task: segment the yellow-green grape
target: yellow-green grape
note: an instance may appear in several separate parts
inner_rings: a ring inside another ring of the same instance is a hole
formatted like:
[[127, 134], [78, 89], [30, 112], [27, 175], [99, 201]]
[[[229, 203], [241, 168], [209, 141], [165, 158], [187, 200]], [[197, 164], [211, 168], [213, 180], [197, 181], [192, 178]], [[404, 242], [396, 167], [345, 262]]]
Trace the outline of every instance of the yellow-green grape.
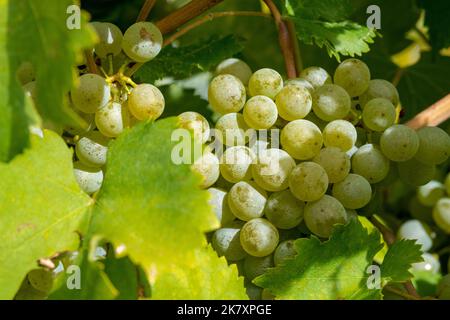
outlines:
[[122, 48], [127, 55], [127, 56], [137, 62], [143, 63], [151, 60], [157, 56], [162, 48], [163, 38], [159, 29], [153, 24], [149, 22], [137, 22], [129, 27], [124, 34], [122, 44]]
[[283, 80], [280, 74], [276, 71], [272, 69], [266, 68], [257, 70], [250, 78], [249, 81], [249, 92], [251, 96], [263, 95], [268, 97], [272, 99], [278, 94], [283, 87]]
[[210, 127], [207, 119], [200, 114], [196, 112], [192, 112], [188, 111], [188, 112], [181, 113], [178, 117], [178, 125], [179, 127], [190, 131], [193, 135], [194, 140], [205, 144], [208, 140], [210, 135]]
[[430, 250], [433, 244], [433, 238], [432, 240], [433, 235], [429, 226], [418, 220], [407, 220], [400, 226], [397, 232], [397, 237], [400, 239], [407, 239], [416, 240], [417, 244], [421, 245], [421, 250], [426, 251]]
[[241, 60], [236, 58], [230, 58], [223, 61], [217, 66], [216, 71], [216, 75], [225, 74], [229, 74], [234, 76], [238, 78], [244, 85], [248, 85], [249, 80], [252, 74], [252, 71], [248, 64]]
[[346, 90], [351, 97], [355, 97], [359, 96], [365, 92], [369, 87], [369, 82], [371, 77], [369, 68], [364, 62], [358, 59], [351, 58], [343, 61], [340, 65], [336, 68], [334, 76], [334, 83], [340, 86]]
[[345, 179], [333, 185], [332, 192], [333, 197], [340, 201], [343, 206], [348, 209], [358, 209], [363, 207], [368, 204], [371, 199], [372, 195], [372, 189], [370, 183], [363, 177], [359, 175], [355, 174], [349, 174]]
[[353, 172], [364, 177], [372, 184], [382, 181], [389, 173], [390, 165], [389, 159], [385, 157], [376, 145], [372, 144], [365, 144], [359, 148], [357, 152], [353, 155], [351, 161], [351, 165]]
[[243, 111], [243, 115], [246, 122], [251, 128], [259, 130], [271, 128], [275, 123], [278, 117], [278, 113], [277, 106], [271, 99], [265, 96], [259, 95], [260, 96], [255, 96], [249, 99], [245, 105]]
[[96, 192], [101, 188], [103, 181], [103, 171], [99, 168], [89, 167], [80, 162], [74, 162], [74, 175], [77, 182], [81, 189], [86, 193], [90, 195]]
[[29, 272], [27, 276], [28, 280], [33, 287], [38, 290], [44, 292], [48, 292], [52, 289], [53, 285], [53, 277], [52, 272], [48, 271], [44, 269], [34, 269]]
[[450, 172], [446, 177], [444, 183], [446, 190], [447, 195], [450, 195]]
[[82, 163], [88, 166], [95, 167], [100, 167], [105, 165], [107, 157], [109, 139], [104, 136], [98, 131], [92, 131], [77, 141], [75, 151], [78, 158]]
[[327, 147], [320, 150], [319, 154], [313, 158], [313, 162], [318, 163], [326, 172], [330, 183], [335, 183], [343, 180], [349, 174], [351, 165], [350, 161], [350, 157], [344, 152], [338, 148], [332, 147]]
[[74, 126], [67, 126], [63, 129], [74, 136], [77, 135], [85, 135], [89, 132], [95, 129], [96, 125], [95, 124], [95, 115], [93, 114], [87, 114], [82, 112], [75, 109], [74, 108], [74, 112], [76, 112], [80, 118], [82, 118], [85, 122], [83, 125], [78, 127]]
[[382, 98], [376, 98], [369, 101], [365, 106], [362, 113], [362, 118], [365, 125], [370, 129], [376, 131], [383, 131], [394, 124], [396, 119], [396, 111], [395, 107], [389, 100]]
[[225, 114], [239, 112], [243, 108], [246, 101], [246, 90], [242, 82], [235, 76], [227, 74], [219, 75], [213, 78], [208, 88], [208, 100], [213, 110], [220, 114]]
[[216, 124], [216, 138], [220, 141], [227, 146], [235, 146], [244, 145], [248, 142], [249, 138], [247, 131], [249, 128], [245, 120], [243, 115], [239, 113], [228, 113], [219, 118]]
[[301, 160], [306, 160], [312, 158], [319, 153], [323, 143], [323, 138], [320, 129], [313, 123], [307, 120], [299, 119], [300, 120], [295, 120], [287, 124], [281, 131], [281, 142], [282, 148], [290, 154], [294, 159]]
[[344, 208], [346, 209], [347, 217], [347, 221], [356, 220], [358, 220], [358, 214], [356, 210]]
[[160, 90], [156, 87], [150, 84], [141, 84], [134, 88], [129, 96], [127, 104], [129, 110], [133, 116], [139, 120], [155, 120], [159, 118], [163, 112], [165, 107], [165, 100], [163, 95]]
[[331, 234], [335, 225], [338, 224], [345, 224], [347, 221], [347, 214], [345, 209], [339, 201], [333, 197], [325, 194], [323, 197], [316, 201], [307, 203], [304, 212], [304, 218], [306, 225], [311, 232], [320, 237], [324, 238], [328, 238]]
[[276, 227], [280, 229], [290, 229], [295, 227], [300, 224], [303, 219], [303, 211], [305, 204], [301, 201], [294, 197], [292, 193], [288, 190], [284, 190], [284, 191], [272, 193], [268, 199], [264, 211], [264, 213], [268, 220]]
[[315, 114], [321, 119], [327, 121], [331, 121], [344, 118], [349, 112], [351, 108], [351, 99], [347, 92], [342, 88], [336, 85], [332, 84], [328, 84], [321, 87], [317, 88], [314, 92], [312, 96], [313, 100], [312, 108]]
[[226, 149], [221, 158], [220, 163], [220, 172], [223, 178], [230, 182], [235, 183], [244, 180], [250, 180], [252, 176], [251, 169], [251, 164], [253, 163], [255, 156], [251, 150], [251, 149], [245, 146], [237, 146]]
[[94, 113], [100, 109], [107, 105], [110, 100], [111, 96], [111, 91], [109, 85], [104, 78], [98, 75], [94, 74], [85, 74], [80, 77], [78, 82], [76, 86], [71, 90], [71, 98], [74, 106], [81, 111], [87, 113]]
[[444, 231], [449, 234], [450, 234], [450, 198], [444, 197], [446, 198], [441, 198], [435, 205], [433, 209], [433, 219], [437, 226]]
[[304, 162], [297, 165], [292, 171], [289, 178], [289, 187], [294, 196], [300, 200], [305, 201], [315, 201], [321, 198], [325, 193], [328, 187], [329, 180], [325, 170], [318, 164], [314, 162]]
[[437, 201], [445, 196], [446, 190], [444, 185], [438, 181], [434, 180], [433, 180], [422, 186], [418, 187], [417, 192], [417, 197], [421, 204], [431, 207], [434, 206]]
[[413, 263], [411, 266], [414, 271], [423, 271], [436, 274], [439, 273], [441, 266], [437, 254], [435, 258], [435, 255], [425, 252], [421, 255], [424, 261], [417, 263]]
[[19, 81], [21, 85], [25, 85], [35, 80], [35, 72], [33, 64], [30, 62], [23, 62], [18, 68], [16, 73]]
[[419, 148], [419, 138], [416, 132], [412, 129], [407, 126], [403, 125], [393, 125], [384, 131], [382, 135], [380, 140], [380, 144], [381, 150], [386, 157], [393, 161], [400, 162], [409, 160], [413, 158], [417, 152]]
[[253, 178], [258, 185], [265, 190], [273, 192], [276, 191], [281, 191], [288, 188], [288, 183], [289, 175], [296, 165], [294, 159], [286, 152], [280, 149], [272, 148], [260, 152], [256, 162], [252, 166], [252, 172]]
[[389, 100], [396, 107], [399, 102], [399, 96], [398, 92], [396, 88], [393, 84], [388, 81], [381, 79], [374, 79], [369, 82], [369, 86], [367, 90], [360, 96], [359, 100], [362, 108], [371, 100], [377, 98], [383, 98]]
[[444, 276], [440, 281], [437, 288], [437, 297], [441, 300], [450, 300], [450, 274], [448, 274]]
[[284, 263], [286, 260], [293, 259], [297, 254], [295, 247], [295, 241], [293, 240], [288, 240], [281, 242], [276, 249], [273, 256], [274, 260], [274, 266], [278, 266]]
[[314, 90], [314, 89], [313, 85], [310, 82], [305, 79], [301, 78], [295, 78], [293, 79], [289, 79], [285, 82], [285, 86], [293, 85], [296, 86], [300, 86], [308, 90], [311, 95]]
[[357, 140], [358, 136], [357, 131], [354, 125], [346, 120], [334, 120], [326, 125], [323, 131], [323, 135], [324, 145], [327, 147], [337, 147], [343, 151], [347, 151], [351, 149], [355, 144]]
[[262, 189], [252, 182], [240, 181], [233, 186], [228, 193], [227, 197], [230, 208], [234, 215], [239, 219], [244, 221], [248, 221], [252, 219], [261, 217], [267, 200], [267, 193]]
[[96, 112], [95, 117], [95, 122], [98, 129], [104, 136], [114, 138], [112, 137], [117, 137], [123, 132], [125, 128], [129, 127], [129, 116], [127, 108], [123, 108], [122, 105], [116, 102], [113, 102]]
[[220, 174], [219, 165], [219, 159], [213, 154], [209, 152], [205, 152], [202, 156], [197, 159], [191, 166], [191, 169], [201, 177], [200, 188], [205, 189], [213, 185], [218, 179]]
[[241, 244], [245, 251], [252, 256], [257, 257], [265, 257], [271, 254], [276, 248], [278, 244], [279, 240], [279, 234], [277, 228], [271, 224], [268, 220], [260, 218], [256, 218], [249, 221], [243, 226], [241, 230], [240, 237]]
[[425, 127], [418, 130], [417, 134], [419, 138], [419, 148], [415, 158], [420, 161], [427, 164], [434, 165], [440, 164], [444, 162], [448, 159], [450, 152], [450, 137], [445, 131], [440, 128], [436, 127]]
[[211, 243], [213, 247], [219, 256], [224, 256], [229, 261], [237, 261], [241, 260], [245, 258], [247, 254], [242, 247], [240, 241], [240, 228], [225, 227], [217, 230], [213, 234]]
[[331, 76], [328, 74], [326, 70], [320, 67], [319, 67], [314, 66], [303, 69], [299, 76], [301, 79], [305, 79], [307, 81], [316, 89], [326, 84], [331, 84], [332, 82]]
[[255, 278], [263, 274], [270, 268], [274, 266], [273, 255], [270, 255], [263, 257], [247, 256], [244, 261], [244, 274], [246, 279], [250, 281], [251, 281]]
[[99, 22], [92, 22], [91, 24], [95, 29], [99, 38], [99, 42], [95, 45], [94, 49], [97, 56], [101, 58], [105, 58], [109, 55], [117, 56], [122, 50], [122, 45], [123, 35], [120, 29], [115, 25], [111, 23]]
[[312, 98], [310, 93], [307, 88], [300, 85], [295, 84], [291, 84], [284, 87], [277, 95], [275, 99], [279, 114], [282, 118], [286, 120], [291, 121], [298, 119], [302, 119], [310, 112], [312, 105]]
[[426, 184], [434, 178], [436, 171], [436, 167], [432, 165], [428, 165], [416, 160], [417, 159], [411, 159], [411, 160], [400, 162], [397, 165], [399, 176], [402, 181], [407, 184], [414, 186], [420, 186]]
[[229, 207], [227, 199], [227, 192], [219, 188], [212, 187], [207, 190], [210, 195], [209, 203], [221, 225], [222, 226], [226, 225], [232, 222], [235, 218]]

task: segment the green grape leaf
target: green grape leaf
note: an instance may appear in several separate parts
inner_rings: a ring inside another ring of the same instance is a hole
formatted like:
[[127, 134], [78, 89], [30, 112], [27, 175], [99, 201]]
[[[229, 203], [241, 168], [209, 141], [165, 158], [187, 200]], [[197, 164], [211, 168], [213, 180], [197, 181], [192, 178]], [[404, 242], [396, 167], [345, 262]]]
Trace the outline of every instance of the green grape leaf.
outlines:
[[191, 299], [248, 300], [244, 286], [244, 279], [238, 276], [238, 271], [236, 265], [228, 265], [224, 257], [219, 258], [214, 250], [209, 246], [197, 250], [195, 254], [194, 265], [188, 268], [182, 265], [176, 266], [171, 274], [163, 274], [151, 289], [153, 293], [152, 298], [157, 299]]
[[295, 241], [297, 256], [281, 265], [269, 270], [264, 274], [254, 280], [255, 284], [267, 289], [279, 299], [355, 299], [381, 297], [379, 293], [370, 291], [379, 291], [379, 289], [369, 289], [367, 283], [369, 275], [367, 271], [373, 260], [375, 255], [382, 247], [380, 243], [380, 235], [378, 231], [368, 232], [358, 220], [352, 220], [349, 224], [336, 226], [329, 240], [324, 242], [313, 236], [309, 239], [303, 238]]
[[390, 247], [385, 256], [381, 268], [381, 277], [387, 282], [391, 281], [396, 282], [403, 282], [409, 280], [412, 276], [409, 270], [411, 267], [412, 263], [420, 262], [423, 261], [421, 249], [421, 245], [416, 244], [415, 240], [398, 240]]
[[437, 52], [441, 49], [446, 48], [450, 45], [450, 29], [448, 26], [448, 18], [450, 14], [450, 1], [430, 1], [420, 0], [419, 4], [425, 11], [425, 23], [429, 28], [430, 41], [434, 51]]
[[0, 299], [8, 299], [12, 298], [20, 285], [27, 272], [36, 267], [38, 258], [48, 257], [57, 252], [68, 250], [75, 250], [79, 244], [79, 232], [87, 226], [88, 208], [93, 204], [93, 200], [80, 190], [73, 174], [72, 161], [72, 153], [61, 138], [51, 131], [45, 131], [43, 139], [37, 136], [31, 136], [31, 148], [8, 164], [0, 164]]
[[311, 19], [321, 19], [331, 21], [338, 21], [346, 19], [352, 12], [353, 6], [350, 0], [324, 0], [320, 1], [312, 0], [286, 0], [285, 4], [285, 8], [288, 14], [293, 15], [300, 15], [303, 17], [307, 17]]
[[37, 2], [33, 0], [8, 0], [0, 2], [0, 67], [0, 132], [0, 161], [8, 161], [21, 152], [28, 146], [28, 125], [32, 122], [29, 115], [29, 111], [23, 91], [16, 75], [18, 69], [23, 62], [33, 63], [36, 75], [37, 108], [44, 119], [48, 119], [56, 123], [71, 123], [81, 120], [67, 107], [66, 94], [71, 87], [74, 79], [73, 67], [82, 49], [93, 46], [95, 34], [91, 28], [86, 28], [86, 17], [83, 13], [81, 20], [81, 28], [70, 30], [66, 21], [72, 22], [71, 15], [67, 13], [69, 7], [74, 4], [74, 0], [42, 0]]
[[211, 37], [203, 41], [190, 45], [177, 48], [170, 46], [166, 47], [155, 59], [145, 64], [135, 75], [136, 79], [140, 82], [152, 83], [156, 80], [166, 77], [185, 78], [201, 71], [207, 71], [218, 64], [223, 60], [232, 56], [242, 50], [242, 41], [233, 35], [219, 37]]
[[79, 253], [75, 261], [59, 274], [53, 291], [49, 296], [49, 300], [111, 300], [118, 296], [118, 292], [108, 277], [104, 270], [103, 262], [90, 260], [87, 250], [83, 250], [83, 252]]

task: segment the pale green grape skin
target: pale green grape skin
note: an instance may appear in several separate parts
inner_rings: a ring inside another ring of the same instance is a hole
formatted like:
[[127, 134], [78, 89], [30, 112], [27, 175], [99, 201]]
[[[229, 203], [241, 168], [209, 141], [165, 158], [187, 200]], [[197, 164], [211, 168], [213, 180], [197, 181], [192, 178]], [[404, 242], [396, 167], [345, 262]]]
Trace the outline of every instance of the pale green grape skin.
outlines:
[[372, 189], [370, 183], [363, 177], [359, 175], [355, 174], [349, 174], [345, 179], [333, 185], [332, 192], [333, 197], [340, 201], [343, 206], [348, 209], [358, 209], [363, 207], [369, 203], [371, 199], [372, 195]]
[[351, 58], [343, 61], [336, 69], [334, 76], [334, 83], [340, 86], [346, 90], [351, 97], [355, 97], [359, 96], [365, 92], [369, 87], [370, 76], [370, 71], [366, 64], [362, 61], [358, 59]]
[[444, 231], [449, 234], [450, 234], [450, 198], [445, 197], [447, 198], [441, 198], [436, 204], [433, 209], [433, 219], [437, 226]]
[[255, 278], [265, 273], [268, 269], [273, 267], [274, 266], [273, 255], [269, 255], [267, 256], [261, 257], [247, 256], [244, 261], [244, 274], [247, 280], [251, 281]]
[[162, 48], [163, 38], [159, 29], [153, 24], [149, 22], [137, 22], [129, 27], [124, 34], [122, 42], [122, 49], [131, 59], [137, 62], [144, 63], [151, 60], [157, 56]]
[[226, 225], [232, 222], [235, 218], [229, 207], [227, 197], [227, 192], [219, 188], [212, 187], [207, 190], [210, 194], [210, 198], [208, 202], [212, 208], [218, 220], [222, 226]]
[[320, 199], [325, 193], [328, 187], [329, 180], [325, 170], [318, 164], [314, 162], [302, 162], [295, 167], [292, 171], [289, 178], [289, 188], [295, 197], [302, 201], [315, 201]]
[[194, 141], [197, 141], [201, 143], [205, 143], [208, 141], [210, 134], [210, 127], [207, 119], [200, 114], [196, 112], [192, 112], [188, 111], [189, 112], [184, 112], [178, 115], [178, 127], [188, 130], [192, 133]]
[[349, 173], [351, 168], [350, 157], [344, 152], [338, 148], [332, 147], [327, 147], [320, 150], [319, 154], [314, 157], [312, 161], [320, 165], [326, 172], [330, 183], [336, 183], [342, 180], [347, 177]]
[[312, 105], [312, 98], [310, 92], [304, 86], [293, 84], [284, 87], [277, 95], [275, 99], [276, 104], [280, 117], [288, 121], [294, 121], [292, 120], [302, 119], [311, 111]]
[[287, 124], [281, 131], [281, 142], [282, 148], [290, 154], [294, 159], [301, 160], [307, 160], [312, 158], [319, 153], [323, 143], [323, 138], [320, 129], [313, 123], [307, 120], [299, 119], [300, 120], [295, 120]]
[[328, 74], [326, 70], [320, 67], [312, 66], [313, 67], [304, 68], [300, 74], [299, 78], [303, 79], [307, 81], [316, 89], [326, 84], [331, 84], [332, 82], [331, 76]]
[[412, 159], [416, 154], [419, 148], [419, 138], [416, 132], [412, 129], [404, 125], [393, 125], [384, 131], [382, 135], [380, 140], [380, 144], [381, 150], [386, 157], [393, 161], [400, 162], [406, 161]]
[[228, 113], [219, 118], [216, 124], [215, 130], [214, 132], [217, 139], [227, 146], [243, 146], [248, 142], [249, 138], [247, 131], [249, 128], [245, 120], [243, 115], [239, 113]]
[[444, 183], [446, 190], [447, 195], [450, 195], [450, 172], [446, 177]]
[[255, 96], [249, 99], [244, 106], [243, 113], [244, 118], [249, 127], [259, 130], [271, 128], [275, 123], [277, 121], [278, 115], [277, 105], [269, 98], [265, 96], [259, 95], [260, 96]]
[[122, 52], [122, 46], [123, 34], [119, 28], [115, 25], [111, 23], [99, 22], [92, 22], [91, 24], [95, 29], [99, 38], [99, 42], [95, 45], [94, 49], [97, 56], [101, 58], [105, 58], [109, 55], [115, 56]]
[[394, 124], [396, 119], [396, 112], [395, 107], [389, 100], [382, 98], [376, 98], [369, 101], [365, 106], [363, 110], [362, 117], [364, 124], [371, 130], [380, 132], [383, 131]]
[[92, 131], [85, 136], [79, 139], [76, 143], [75, 151], [78, 158], [84, 165], [92, 167], [101, 167], [106, 164], [108, 148], [109, 139], [104, 136], [98, 131]]
[[21, 85], [25, 85], [31, 82], [35, 81], [36, 75], [35, 77], [35, 72], [33, 64], [30, 62], [23, 62], [18, 68], [16, 73], [19, 81]]
[[291, 229], [295, 227], [301, 223], [303, 219], [303, 212], [305, 203], [295, 198], [289, 190], [285, 190], [280, 192], [275, 192], [270, 195], [267, 201], [264, 209], [264, 213], [268, 220], [276, 227], [280, 229]]
[[236, 58], [230, 58], [223, 61], [217, 66], [216, 71], [216, 75], [225, 74], [229, 74], [234, 76], [238, 78], [244, 85], [248, 85], [249, 80], [252, 74], [252, 71], [248, 64], [241, 60]]
[[383, 98], [388, 100], [395, 106], [397, 106], [399, 102], [399, 95], [397, 90], [395, 86], [390, 82], [383, 79], [374, 79], [370, 80], [368, 89], [360, 96], [359, 100], [362, 108], [371, 100], [377, 98]]
[[439, 260], [435, 257], [435, 255], [425, 252], [421, 255], [424, 261], [417, 263], [413, 263], [411, 266], [414, 271], [423, 271], [432, 273], [436, 274], [439, 273], [440, 269], [440, 264]]
[[244, 107], [246, 100], [246, 90], [242, 82], [235, 76], [227, 74], [219, 75], [213, 78], [208, 88], [208, 100], [213, 110], [218, 113], [221, 114], [235, 113], [240, 111]]
[[446, 161], [450, 154], [450, 137], [445, 131], [438, 127], [425, 127], [418, 130], [417, 133], [419, 140], [419, 148], [415, 158], [420, 161], [427, 164], [434, 165], [440, 164]]
[[52, 272], [48, 271], [44, 269], [33, 269], [28, 273], [27, 278], [31, 285], [31, 286], [40, 291], [44, 292], [48, 292], [52, 289], [53, 285], [53, 279]]
[[376, 183], [381, 181], [388, 175], [390, 167], [390, 163], [388, 159], [384, 156], [377, 146], [373, 144], [365, 144], [359, 148], [357, 152], [352, 156], [351, 163], [352, 171], [357, 174], [362, 176], [366, 179], [372, 184]]
[[129, 110], [134, 117], [139, 120], [155, 120], [159, 118], [163, 112], [165, 107], [165, 100], [163, 95], [160, 90], [156, 87], [150, 84], [141, 84], [134, 88], [128, 98], [127, 105]]
[[326, 125], [323, 131], [323, 135], [324, 145], [327, 147], [337, 147], [343, 151], [347, 151], [351, 149], [355, 144], [357, 140], [358, 135], [356, 129], [354, 125], [348, 121], [344, 120], [334, 120]]
[[224, 256], [229, 261], [237, 261], [241, 260], [245, 258], [247, 254], [242, 247], [240, 241], [240, 229], [236, 228], [226, 227], [217, 230], [214, 232], [211, 243], [213, 247], [219, 256]]
[[95, 121], [97, 129], [101, 132], [104, 136], [112, 138], [117, 137], [129, 126], [129, 116], [127, 108], [123, 108], [122, 105], [116, 102], [113, 102], [101, 109], [95, 113]]
[[445, 196], [446, 190], [444, 185], [438, 181], [434, 180], [433, 180], [422, 186], [419, 186], [417, 190], [417, 197], [421, 204], [431, 207], [435, 205], [437, 201]]
[[333, 197], [328, 195], [325, 195], [317, 201], [306, 203], [304, 214], [304, 219], [309, 230], [316, 235], [323, 238], [328, 238], [331, 234], [335, 224], [345, 224], [347, 221], [347, 214], [345, 209], [339, 201]]
[[288, 180], [291, 172], [295, 166], [295, 161], [288, 153], [280, 149], [271, 148], [260, 152], [256, 162], [252, 166], [252, 174], [253, 178], [258, 185], [265, 190], [273, 192], [277, 191], [281, 191], [288, 188], [289, 184]]
[[265, 95], [273, 100], [283, 87], [283, 80], [280, 74], [276, 71], [272, 69], [266, 68], [262, 68], [253, 73], [249, 80], [249, 90], [250, 96]]
[[433, 240], [431, 230], [427, 225], [422, 222], [418, 220], [408, 220], [402, 224], [399, 228], [397, 232], [397, 237], [400, 239], [407, 239], [416, 240], [417, 244], [421, 245], [421, 250], [424, 252], [430, 250], [433, 244]]
[[332, 84], [328, 84], [321, 87], [317, 88], [314, 92], [312, 96], [313, 100], [312, 108], [315, 114], [321, 119], [327, 121], [331, 121], [341, 119], [345, 117], [349, 112], [351, 108], [351, 99], [347, 92], [342, 88], [336, 85]]
[[103, 171], [99, 168], [88, 167], [83, 164], [79, 162], [75, 162], [73, 166], [74, 166], [74, 175], [77, 182], [81, 189], [86, 193], [90, 195], [96, 192], [101, 188], [103, 181]]
[[444, 276], [440, 281], [437, 288], [437, 297], [441, 300], [450, 300], [450, 274], [448, 274]]
[[111, 92], [110, 87], [104, 78], [98, 75], [94, 74], [85, 74], [81, 76], [80, 75], [78, 84], [71, 90], [71, 98], [74, 106], [81, 111], [87, 113], [94, 113], [100, 109], [107, 105], [110, 100], [111, 96]]
[[297, 252], [295, 248], [295, 241], [293, 240], [287, 240], [282, 242], [281, 242], [276, 249], [273, 256], [274, 260], [274, 266], [278, 266], [282, 264], [287, 260], [292, 259], [297, 255]]
[[199, 187], [203, 189], [209, 188], [211, 186], [217, 181], [220, 175], [219, 163], [219, 159], [213, 154], [209, 152], [205, 152], [202, 156], [197, 159], [191, 166], [191, 170], [196, 173], [200, 176], [201, 180]]
[[420, 186], [426, 184], [434, 178], [436, 171], [436, 167], [432, 165], [428, 165], [416, 160], [417, 159], [413, 159], [406, 161], [397, 163], [397, 166], [400, 179], [405, 183], [409, 185], [416, 186]]
[[256, 218], [249, 221], [243, 226], [241, 230], [240, 237], [241, 244], [245, 251], [249, 254], [255, 257], [263, 257], [267, 256], [273, 252], [276, 248], [278, 244], [279, 240], [279, 234], [277, 228], [271, 224], [268, 220], [260, 218]]
[[288, 79], [285, 83], [285, 87], [288, 86], [292, 85], [296, 86], [300, 86], [308, 90], [310, 94], [312, 94], [314, 90], [314, 86], [308, 81], [306, 79], [300, 78], [296, 78], [292, 79]]
[[229, 191], [227, 197], [229, 206], [234, 215], [239, 219], [244, 221], [248, 221], [252, 219], [262, 217], [264, 208], [267, 200], [267, 193], [253, 182], [240, 181], [234, 185]]
[[242, 146], [228, 147], [223, 154], [220, 160], [220, 172], [223, 178], [230, 182], [235, 183], [245, 180], [246, 181], [251, 179], [252, 175], [251, 170], [251, 166], [254, 160], [255, 156], [252, 151], [248, 147]]

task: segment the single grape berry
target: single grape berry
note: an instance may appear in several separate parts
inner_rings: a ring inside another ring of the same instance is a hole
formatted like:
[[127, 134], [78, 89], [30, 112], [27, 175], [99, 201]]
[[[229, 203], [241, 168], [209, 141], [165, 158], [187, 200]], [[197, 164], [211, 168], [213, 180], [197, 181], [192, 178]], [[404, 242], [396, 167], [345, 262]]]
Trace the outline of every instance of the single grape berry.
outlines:
[[129, 96], [127, 105], [131, 113], [136, 119], [141, 120], [155, 120], [159, 118], [163, 112], [165, 107], [165, 100], [163, 95], [160, 90], [156, 87], [150, 84], [141, 84], [134, 88]]
[[278, 244], [279, 240], [279, 235], [278, 231], [268, 220], [260, 218], [256, 218], [249, 221], [243, 226], [241, 230], [240, 237], [241, 244], [245, 251], [252, 256], [257, 257], [265, 257], [271, 254], [276, 248]]
[[122, 48], [127, 55], [127, 56], [137, 62], [144, 63], [151, 60], [157, 56], [162, 48], [163, 38], [159, 29], [153, 24], [149, 22], [137, 22], [129, 27], [124, 34], [122, 44]]

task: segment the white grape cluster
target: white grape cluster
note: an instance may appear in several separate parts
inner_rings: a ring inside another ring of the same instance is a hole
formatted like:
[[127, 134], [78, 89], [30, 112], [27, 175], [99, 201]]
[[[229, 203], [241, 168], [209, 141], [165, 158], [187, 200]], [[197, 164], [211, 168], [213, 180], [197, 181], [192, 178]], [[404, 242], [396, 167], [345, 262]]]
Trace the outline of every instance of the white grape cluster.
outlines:
[[[208, 96], [211, 107], [219, 116], [215, 128], [223, 134], [216, 138], [226, 149], [219, 155], [209, 149], [191, 166], [202, 178], [201, 187], [209, 190], [212, 205], [222, 226], [212, 234], [211, 242], [216, 251], [230, 261], [243, 265], [243, 273], [249, 280], [296, 254], [292, 238], [282, 236], [292, 230], [300, 230], [304, 234], [310, 232], [321, 238], [328, 238], [336, 224], [344, 224], [357, 215], [357, 211], [369, 205], [376, 188], [398, 177], [405, 183], [416, 186], [428, 183], [434, 176], [436, 165], [447, 161], [450, 151], [450, 136], [440, 128], [428, 127], [416, 131], [405, 125], [398, 124], [399, 95], [394, 85], [383, 79], [371, 79], [370, 71], [365, 63], [357, 59], [344, 60], [337, 68], [333, 78], [321, 67], [310, 67], [302, 71], [299, 77], [285, 82], [277, 71], [268, 68], [260, 69], [253, 73], [246, 63], [238, 59], [227, 59], [218, 66], [216, 75], [209, 84]], [[277, 140], [282, 145], [274, 147], [265, 142], [251, 143], [246, 132], [251, 129], [258, 131], [271, 130], [269, 141]], [[449, 225], [450, 215], [439, 209], [435, 217]], [[203, 128], [204, 118], [198, 115], [195, 128]], [[194, 131], [205, 140], [205, 130], [198, 129]]]

